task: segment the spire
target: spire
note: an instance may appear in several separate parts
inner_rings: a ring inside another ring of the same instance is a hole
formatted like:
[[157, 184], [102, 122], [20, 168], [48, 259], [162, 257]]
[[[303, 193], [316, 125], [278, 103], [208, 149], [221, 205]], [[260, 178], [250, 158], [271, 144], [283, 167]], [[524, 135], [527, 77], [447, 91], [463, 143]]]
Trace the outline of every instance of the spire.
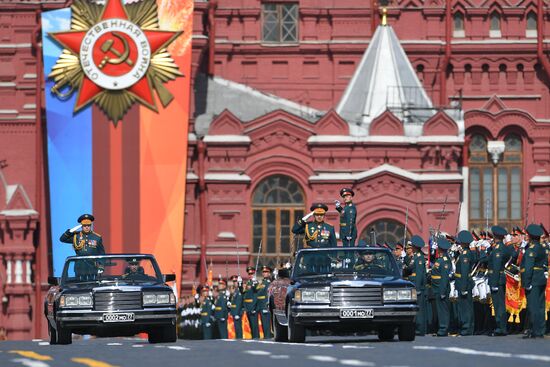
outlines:
[[376, 31], [337, 107], [336, 112], [350, 123], [350, 135], [361, 136], [368, 135], [369, 128], [371, 121], [388, 109], [403, 122], [406, 135], [418, 135], [421, 130], [421, 124], [434, 114], [431, 101], [427, 95], [396, 35], [391, 26], [387, 25], [380, 25]]

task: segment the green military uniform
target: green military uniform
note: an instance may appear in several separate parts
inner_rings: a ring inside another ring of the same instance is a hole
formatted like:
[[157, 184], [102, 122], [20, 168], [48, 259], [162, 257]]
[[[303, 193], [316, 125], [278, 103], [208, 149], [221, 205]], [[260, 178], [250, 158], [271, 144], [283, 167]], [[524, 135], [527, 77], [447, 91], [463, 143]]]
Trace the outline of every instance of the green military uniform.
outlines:
[[[263, 334], [265, 339], [268, 339], [272, 337], [271, 332], [271, 317], [269, 309], [268, 298], [268, 288], [271, 281], [268, 277], [264, 277], [260, 283], [256, 287], [256, 292], [257, 298], [256, 309], [258, 313], [261, 317]], [[271, 272], [270, 268], [264, 265], [262, 272], [267, 271]]]
[[417, 302], [419, 309], [417, 313], [415, 321], [416, 325], [416, 334], [422, 336], [426, 334], [427, 324], [427, 313], [426, 272], [426, 263], [421, 249], [426, 245], [424, 241], [419, 235], [414, 235], [411, 239], [412, 246], [416, 248], [415, 252], [406, 268], [408, 271], [409, 275], [408, 279], [414, 284], [417, 292]]
[[[236, 285], [234, 290], [230, 296], [230, 313], [233, 318], [233, 322], [235, 330], [235, 335], [237, 339], [242, 339], [243, 335], [242, 328], [243, 300], [243, 297], [240, 290]], [[235, 282], [237, 278], [235, 275], [234, 280]]]
[[472, 291], [474, 284], [471, 274], [472, 267], [475, 260], [475, 255], [469, 249], [469, 245], [473, 240], [472, 234], [468, 231], [463, 230], [457, 234], [457, 241], [463, 248], [457, 259], [456, 266], [456, 271], [454, 275], [455, 281], [455, 285], [458, 295], [457, 309], [458, 313], [459, 331], [461, 336], [473, 335], [474, 329], [474, 321], [473, 304]]
[[[201, 306], [200, 317], [201, 328], [202, 328], [203, 339], [213, 339], [212, 330], [212, 304], [209, 297], [206, 294]], [[203, 288], [202, 292], [206, 293], [208, 290], [208, 288]]]
[[228, 333], [227, 324], [228, 312], [227, 305], [228, 301], [225, 289], [219, 291], [218, 297], [216, 298], [214, 310], [214, 318], [215, 318], [219, 333], [221, 339], [228, 339]]
[[451, 245], [448, 240], [444, 238], [440, 238], [437, 242], [439, 255], [434, 264], [431, 274], [432, 287], [435, 298], [439, 327], [437, 332], [437, 336], [448, 336], [448, 332], [450, 320], [450, 300], [449, 302], [450, 284], [449, 277], [452, 267], [450, 259], [447, 252]]
[[[355, 205], [351, 202], [349, 203], [345, 203], [343, 207], [339, 205], [336, 206], [336, 210], [340, 213], [340, 238], [344, 247], [351, 247], [355, 246], [355, 242], [357, 237], [357, 232], [356, 223], [357, 211]], [[350, 194], [353, 198], [354, 194], [352, 189], [347, 188], [343, 188], [340, 192], [341, 197]]]
[[[243, 290], [243, 299], [244, 309], [247, 315], [249, 322], [253, 339], [259, 339], [259, 330], [257, 308], [257, 303], [256, 286], [259, 284], [254, 280], [250, 279], [247, 282]], [[247, 273], [250, 275], [254, 275], [256, 270], [252, 267], [247, 267]]]
[[491, 230], [497, 242], [488, 255], [484, 252], [479, 262], [486, 262], [488, 266], [488, 283], [491, 289], [491, 297], [495, 314], [496, 328], [491, 336], [502, 336], [507, 335], [507, 316], [505, 304], [506, 286], [505, 266], [509, 259], [515, 255], [515, 250], [513, 246], [507, 246], [502, 242], [503, 238], [507, 233], [505, 229], [499, 226], [493, 226]]
[[[319, 221], [307, 222], [300, 218], [293, 227], [292, 232], [295, 234], [305, 234], [305, 243], [307, 247], [319, 248], [328, 247], [337, 247], [335, 232], [333, 226], [323, 221]], [[312, 205], [310, 209], [317, 215], [324, 215], [328, 209], [328, 208], [325, 204], [317, 203]]]
[[545, 331], [545, 295], [547, 280], [544, 274], [548, 269], [548, 260], [549, 250], [546, 244], [541, 244], [540, 239], [543, 232], [539, 225], [532, 224], [527, 227], [527, 232], [531, 240], [526, 250], [524, 257], [525, 260], [521, 269], [521, 284], [525, 289], [527, 301], [527, 310], [531, 333], [525, 337], [536, 338], [543, 338]]

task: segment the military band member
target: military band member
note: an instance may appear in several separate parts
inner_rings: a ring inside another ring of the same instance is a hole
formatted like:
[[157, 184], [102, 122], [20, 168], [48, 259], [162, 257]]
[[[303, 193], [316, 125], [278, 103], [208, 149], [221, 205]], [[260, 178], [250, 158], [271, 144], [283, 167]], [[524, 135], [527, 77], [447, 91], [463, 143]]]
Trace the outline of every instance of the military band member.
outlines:
[[425, 245], [424, 241], [419, 235], [414, 235], [411, 239], [412, 258], [407, 266], [409, 275], [409, 279], [415, 286], [417, 294], [417, 302], [419, 309], [417, 313], [415, 322], [416, 324], [416, 335], [423, 336], [426, 334], [427, 324], [427, 320], [426, 316], [427, 306], [426, 281], [426, 263], [422, 249]]
[[254, 267], [248, 266], [246, 270], [249, 278], [244, 286], [243, 293], [243, 299], [244, 309], [247, 315], [249, 322], [253, 339], [259, 339], [259, 330], [257, 308], [257, 300], [256, 287], [258, 283], [256, 279], [256, 271]]
[[441, 237], [437, 240], [438, 250], [438, 257], [435, 262], [431, 272], [432, 287], [435, 299], [438, 320], [439, 326], [437, 332], [437, 336], [443, 337], [448, 336], [448, 332], [450, 320], [450, 300], [449, 302], [450, 285], [449, 276], [452, 269], [452, 265], [449, 257], [447, 251], [451, 246], [450, 242], [445, 238]]
[[212, 334], [212, 304], [209, 295], [209, 287], [205, 285], [201, 290], [200, 297], [199, 301], [201, 306], [200, 316], [200, 320], [203, 338], [203, 339], [207, 340], [208, 339], [212, 339], [213, 335]]
[[336, 210], [340, 213], [340, 238], [344, 247], [354, 247], [357, 236], [357, 232], [356, 223], [357, 211], [355, 206], [352, 201], [354, 194], [353, 190], [349, 188], [344, 188], [340, 190], [340, 195], [344, 201], [344, 205], [342, 208], [340, 201], [336, 200], [335, 202], [336, 206]]
[[271, 316], [269, 311], [268, 296], [268, 288], [271, 281], [271, 268], [268, 266], [262, 266], [262, 274], [263, 278], [261, 282], [256, 286], [257, 304], [256, 309], [261, 317], [263, 334], [264, 334], [264, 339], [269, 339], [272, 337], [271, 332]]
[[228, 304], [230, 309], [230, 313], [233, 318], [236, 339], [242, 339], [243, 336], [242, 329], [243, 299], [240, 289], [239, 284], [239, 278], [236, 274], [230, 278], [232, 282], [230, 288], [230, 300]]
[[227, 287], [225, 279], [220, 279], [218, 283], [218, 294], [215, 301], [214, 314], [219, 333], [221, 339], [228, 339], [227, 321], [228, 315], [228, 310], [227, 306], [228, 300], [226, 293], [226, 289]]
[[463, 230], [458, 233], [456, 238], [457, 242], [462, 248], [456, 263], [456, 271], [454, 275], [455, 281], [455, 285], [458, 295], [458, 313], [459, 331], [461, 336], [473, 335], [474, 329], [474, 323], [473, 304], [472, 291], [474, 284], [471, 274], [472, 268], [475, 261], [475, 256], [470, 250], [470, 243], [473, 242], [473, 236], [469, 231]]
[[[320, 203], [314, 203], [310, 208], [312, 212], [297, 221], [292, 230], [293, 234], [305, 234], [304, 240], [307, 247], [319, 248], [326, 247], [337, 247], [335, 232], [333, 226], [325, 222], [324, 223], [325, 215], [329, 208], [324, 204]], [[306, 220], [313, 215], [315, 221], [309, 222]]]
[[508, 246], [504, 245], [503, 240], [507, 233], [503, 227], [494, 225], [491, 229], [495, 242], [489, 254], [483, 253], [479, 262], [486, 262], [488, 266], [488, 282], [491, 292], [491, 297], [494, 308], [495, 316], [496, 328], [489, 336], [503, 336], [507, 335], [507, 322], [508, 318], [506, 312], [505, 300], [506, 290], [506, 277], [504, 272], [506, 264], [515, 253], [513, 246]]
[[548, 269], [548, 260], [549, 250], [546, 244], [541, 244], [540, 239], [543, 234], [541, 227], [535, 224], [531, 224], [526, 228], [529, 239], [529, 244], [524, 256], [525, 260], [521, 269], [521, 284], [525, 289], [527, 301], [527, 308], [530, 331], [524, 338], [544, 338], [545, 328], [545, 293], [547, 280], [544, 274]]

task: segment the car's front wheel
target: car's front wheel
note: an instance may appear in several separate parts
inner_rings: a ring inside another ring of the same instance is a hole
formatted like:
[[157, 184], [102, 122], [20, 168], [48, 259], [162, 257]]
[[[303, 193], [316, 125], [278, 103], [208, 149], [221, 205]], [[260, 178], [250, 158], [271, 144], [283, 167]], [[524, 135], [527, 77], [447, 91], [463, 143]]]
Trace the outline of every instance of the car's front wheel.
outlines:
[[72, 334], [70, 330], [61, 326], [58, 323], [56, 332], [57, 334], [57, 342], [56, 344], [66, 345], [67, 344], [71, 344], [72, 342]]
[[381, 326], [378, 330], [378, 336], [379, 340], [384, 341], [390, 341], [394, 339], [395, 333], [394, 329], [396, 329], [392, 326]]
[[302, 326], [295, 323], [294, 319], [291, 314], [291, 307], [289, 303], [287, 310], [288, 325], [287, 329], [288, 341], [296, 343], [303, 343], [305, 340], [305, 328]]
[[274, 340], [278, 342], [284, 342], [288, 341], [288, 333], [286, 328], [282, 325], [279, 322], [276, 315], [272, 312], [271, 313], [272, 327], [274, 334]]
[[415, 324], [413, 323], [407, 323], [399, 326], [398, 331], [398, 336], [400, 341], [414, 341], [415, 339]]
[[149, 343], [171, 343], [176, 342], [177, 338], [177, 334], [175, 325], [171, 325], [153, 330], [148, 333], [148, 339]]

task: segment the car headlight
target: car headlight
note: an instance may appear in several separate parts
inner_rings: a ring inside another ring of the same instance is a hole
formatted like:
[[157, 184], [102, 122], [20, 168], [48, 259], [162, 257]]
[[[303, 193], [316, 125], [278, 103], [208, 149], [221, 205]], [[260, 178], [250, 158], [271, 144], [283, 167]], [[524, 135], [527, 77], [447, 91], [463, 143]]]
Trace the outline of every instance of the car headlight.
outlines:
[[73, 295], [61, 295], [59, 303], [60, 307], [92, 307], [93, 303], [92, 295], [88, 294], [77, 294]]
[[330, 292], [326, 290], [304, 289], [296, 290], [294, 298], [296, 302], [309, 303], [330, 303]]
[[413, 288], [408, 288], [404, 289], [385, 289], [383, 292], [383, 298], [384, 302], [389, 302], [412, 301], [416, 301], [416, 290]]
[[151, 305], [157, 305], [161, 304], [165, 305], [170, 304], [175, 304], [175, 295], [172, 293], [163, 292], [165, 293], [144, 293], [143, 296], [143, 304], [144, 306]]

